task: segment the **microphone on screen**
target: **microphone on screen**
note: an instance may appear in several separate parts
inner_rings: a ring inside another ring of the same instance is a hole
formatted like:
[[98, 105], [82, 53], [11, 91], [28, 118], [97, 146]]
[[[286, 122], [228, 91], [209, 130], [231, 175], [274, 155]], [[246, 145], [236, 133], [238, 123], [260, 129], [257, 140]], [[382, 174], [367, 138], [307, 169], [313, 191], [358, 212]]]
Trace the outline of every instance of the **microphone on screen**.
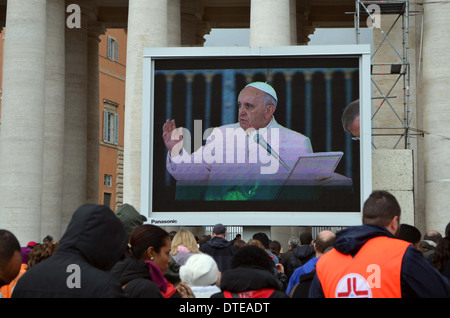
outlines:
[[287, 171], [290, 171], [290, 169], [284, 161], [271, 147], [264, 139], [263, 137], [259, 135], [259, 132], [257, 132], [254, 136], [254, 141], [258, 144], [262, 146], [267, 152], [269, 154], [275, 158]]

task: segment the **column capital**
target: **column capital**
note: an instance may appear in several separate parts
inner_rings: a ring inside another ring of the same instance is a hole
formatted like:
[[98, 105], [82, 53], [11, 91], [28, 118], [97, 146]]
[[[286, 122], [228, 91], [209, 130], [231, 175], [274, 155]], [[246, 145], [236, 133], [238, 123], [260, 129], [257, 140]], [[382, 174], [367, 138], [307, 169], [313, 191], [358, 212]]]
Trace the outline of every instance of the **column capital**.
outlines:
[[297, 6], [297, 43], [300, 45], [306, 45], [310, 41], [309, 36], [313, 34], [315, 30], [315, 26], [309, 19], [310, 11], [312, 4], [310, 0], [303, 2]]
[[210, 23], [207, 21], [197, 21], [196, 31], [196, 35], [197, 39], [196, 38], [197, 44], [203, 45], [205, 41], [206, 41], [204, 37], [205, 35], [210, 33], [211, 29]]
[[106, 32], [106, 28], [104, 24], [100, 22], [96, 21], [89, 21], [87, 26], [88, 38], [97, 38], [99, 43], [100, 41], [99, 36], [105, 34]]
[[183, 0], [180, 4], [181, 26], [181, 44], [183, 45], [192, 46], [203, 45], [205, 39], [202, 37], [206, 34], [209, 34], [210, 30], [209, 23], [202, 20], [205, 4], [204, 0], [199, 1], [195, 0]]
[[190, 14], [194, 15], [201, 21], [202, 17], [205, 5], [205, 0], [197, 1], [199, 0], [184, 0], [182, 1], [181, 2], [181, 13], [184, 14]]

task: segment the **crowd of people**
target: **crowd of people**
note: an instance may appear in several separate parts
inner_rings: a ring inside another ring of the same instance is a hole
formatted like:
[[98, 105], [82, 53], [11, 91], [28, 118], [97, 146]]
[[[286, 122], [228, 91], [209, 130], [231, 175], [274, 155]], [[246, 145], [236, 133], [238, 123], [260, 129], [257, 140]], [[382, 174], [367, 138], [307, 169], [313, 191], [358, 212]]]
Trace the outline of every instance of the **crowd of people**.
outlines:
[[66, 231], [57, 243], [48, 235], [40, 243], [30, 242], [22, 248], [14, 234], [7, 230], [0, 230], [0, 290], [2, 298], [67, 297], [101, 298], [118, 297], [141, 298], [266, 298], [415, 297], [450, 298], [450, 222], [442, 235], [436, 231], [428, 231], [423, 237], [416, 227], [400, 223], [401, 210], [395, 197], [385, 191], [374, 191], [363, 206], [363, 225], [348, 227], [336, 233], [325, 229], [314, 237], [308, 231], [290, 239], [288, 250], [283, 251], [279, 242], [272, 240], [264, 233], [256, 233], [246, 242], [239, 235], [233, 240], [226, 240], [226, 227], [222, 224], [215, 224], [211, 236], [196, 237], [190, 230], [182, 229], [170, 233], [158, 226], [145, 224], [145, 218], [131, 205], [124, 205], [114, 213], [107, 207], [100, 205], [83, 205], [75, 211]]

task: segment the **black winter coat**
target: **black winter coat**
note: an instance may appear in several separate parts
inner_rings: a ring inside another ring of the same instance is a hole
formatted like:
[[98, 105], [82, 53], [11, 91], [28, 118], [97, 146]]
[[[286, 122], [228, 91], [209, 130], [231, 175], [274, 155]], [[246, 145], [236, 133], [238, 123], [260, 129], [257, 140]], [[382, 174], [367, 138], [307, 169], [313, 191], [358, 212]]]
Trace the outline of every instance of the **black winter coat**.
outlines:
[[119, 282], [107, 272], [124, 254], [127, 242], [127, 237], [122, 224], [112, 211], [107, 206], [93, 205], [83, 205], [74, 213], [66, 231], [60, 241], [58, 248], [52, 256], [32, 267], [25, 273], [17, 283], [12, 294], [12, 298], [102, 298], [125, 297], [122, 288]]
[[303, 265], [307, 262], [314, 256], [315, 256], [315, 251], [313, 246], [309, 245], [303, 245], [294, 249], [292, 254], [288, 260], [286, 265], [285, 268], [285, 272], [288, 277], [292, 275], [296, 268], [297, 268]]
[[237, 249], [232, 243], [220, 237], [214, 237], [210, 240], [204, 244], [200, 247], [200, 251], [209, 255], [214, 258], [218, 266], [219, 271], [222, 272], [230, 268], [232, 258], [237, 251]]
[[143, 261], [134, 259], [130, 257], [126, 257], [125, 259], [120, 261], [112, 268], [111, 273], [121, 284], [127, 297], [132, 298], [163, 298], [159, 288], [151, 279], [148, 266]]

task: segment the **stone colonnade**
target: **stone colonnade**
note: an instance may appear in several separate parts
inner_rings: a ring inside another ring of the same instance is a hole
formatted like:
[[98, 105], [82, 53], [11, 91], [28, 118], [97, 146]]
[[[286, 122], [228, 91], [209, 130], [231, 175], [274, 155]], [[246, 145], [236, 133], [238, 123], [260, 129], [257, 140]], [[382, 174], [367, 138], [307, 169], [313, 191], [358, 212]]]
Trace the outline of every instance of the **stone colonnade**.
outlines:
[[76, 208], [83, 203], [97, 203], [99, 128], [98, 77], [98, 48], [99, 36], [104, 30], [101, 25], [92, 22], [91, 15], [94, 8], [89, 0], [78, 1], [81, 27], [68, 28], [66, 24], [66, 8], [70, 3], [63, 0], [42, 0], [32, 1], [8, 1], [6, 23], [3, 80], [2, 121], [0, 141], [0, 223], [2, 228], [11, 229], [21, 240], [21, 244], [28, 240], [36, 240], [50, 234], [57, 238], [62, 234]]

